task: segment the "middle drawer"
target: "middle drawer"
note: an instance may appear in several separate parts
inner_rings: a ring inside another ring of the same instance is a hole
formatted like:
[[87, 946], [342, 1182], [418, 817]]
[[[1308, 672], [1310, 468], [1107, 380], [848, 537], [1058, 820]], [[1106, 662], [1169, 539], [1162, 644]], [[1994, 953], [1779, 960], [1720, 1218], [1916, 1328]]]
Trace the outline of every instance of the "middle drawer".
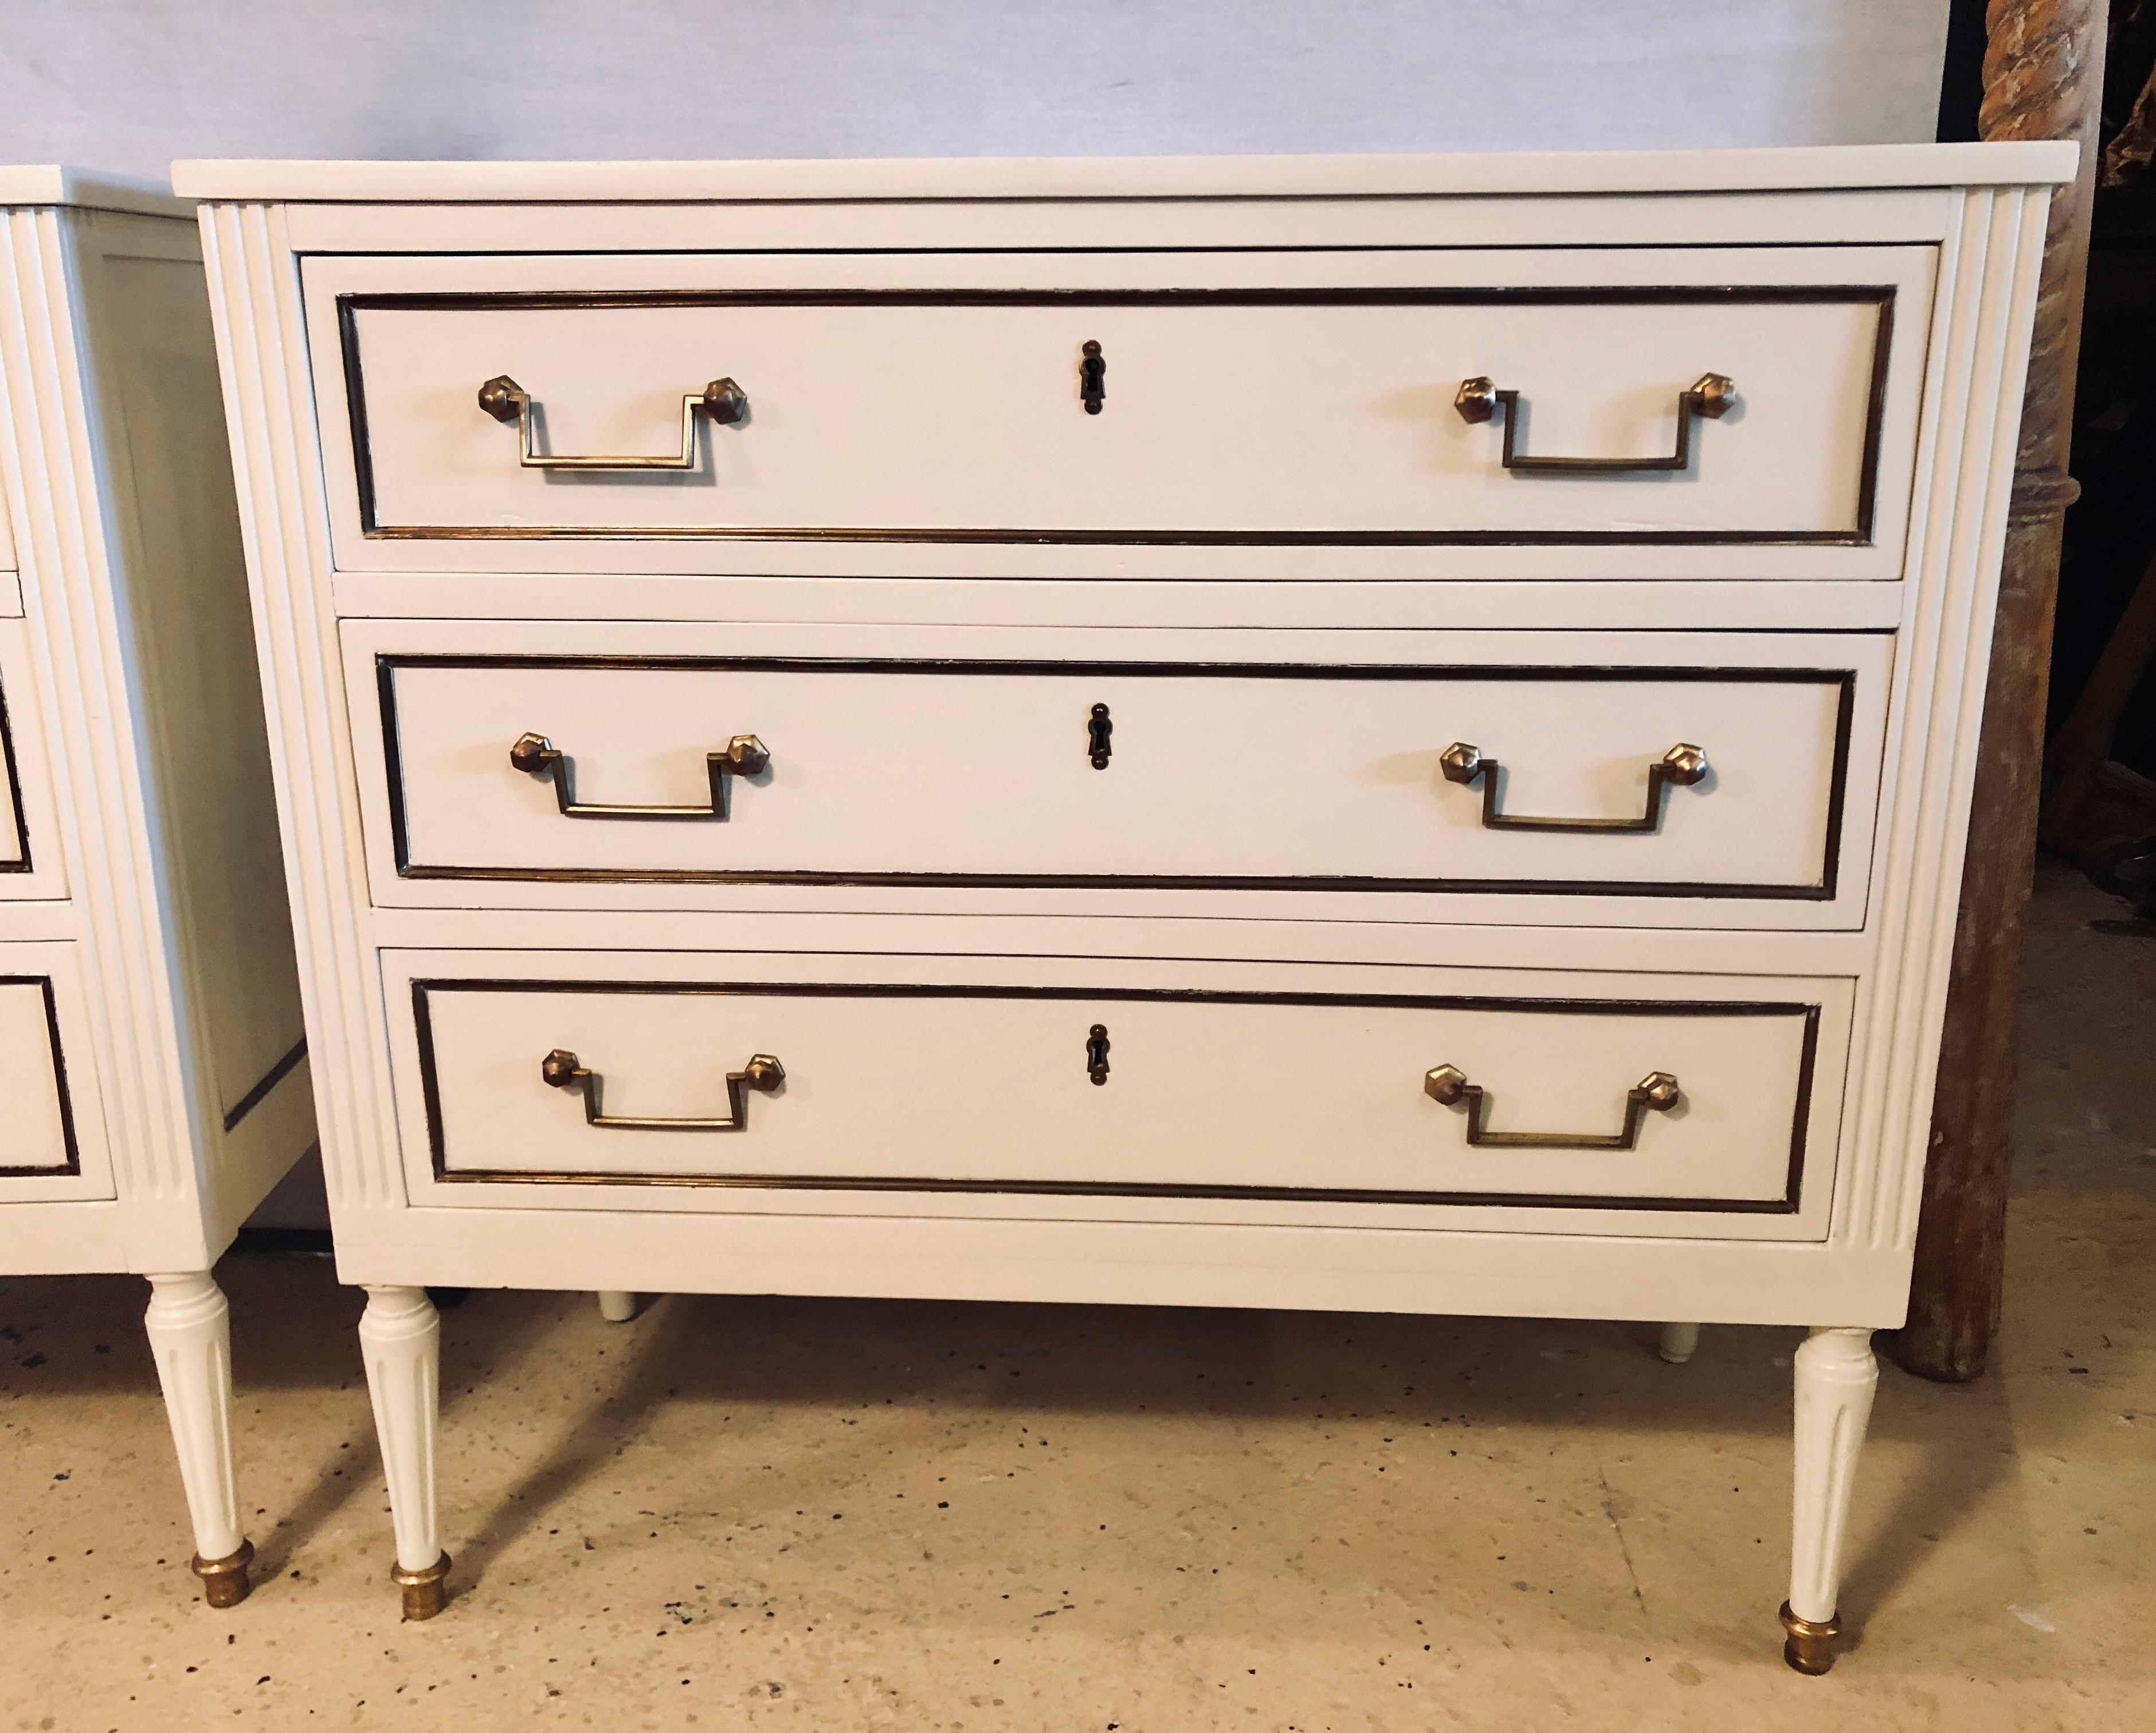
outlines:
[[[537, 652], [553, 628], [513, 628], [524, 649], [449, 649], [460, 632], [498, 643], [503, 628], [351, 625], [346, 648], [379, 903], [427, 903], [430, 883], [552, 885], [597, 907], [634, 885], [976, 888], [1293, 893], [1327, 899], [1340, 918], [1369, 895], [1679, 898], [1758, 904], [1745, 925], [1858, 925], [1882, 744], [1887, 639], [1843, 634], [1448, 634], [1440, 662], [1144, 661]], [[672, 639], [731, 636], [717, 628], [678, 628]], [[1777, 904], [1817, 911], [1785, 920]]]

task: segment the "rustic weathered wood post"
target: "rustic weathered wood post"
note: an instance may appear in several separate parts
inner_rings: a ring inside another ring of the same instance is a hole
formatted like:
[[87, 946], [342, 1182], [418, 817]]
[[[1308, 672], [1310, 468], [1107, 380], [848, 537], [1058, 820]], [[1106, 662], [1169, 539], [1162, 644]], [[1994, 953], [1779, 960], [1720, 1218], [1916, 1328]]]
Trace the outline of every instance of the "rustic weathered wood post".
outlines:
[[2101, 95], [2105, 0], [1989, 0], [1979, 130], [1986, 140], [2078, 138], [2083, 149], [2080, 177], [2051, 204], [2012, 495], [1920, 1222], [1909, 1320], [1889, 1346], [1907, 1370], [1943, 1381], [1966, 1382], [1984, 1372], [1999, 1322], [2014, 1084], [2015, 998], [2036, 829], [2047, 682], [2064, 512], [2077, 491], [2066, 470]]

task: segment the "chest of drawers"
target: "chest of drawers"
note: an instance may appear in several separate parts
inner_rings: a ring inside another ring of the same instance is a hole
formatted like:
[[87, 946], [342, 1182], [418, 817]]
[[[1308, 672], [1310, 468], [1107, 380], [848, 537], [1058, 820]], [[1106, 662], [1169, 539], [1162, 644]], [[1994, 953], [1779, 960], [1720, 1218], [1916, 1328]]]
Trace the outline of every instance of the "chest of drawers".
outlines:
[[198, 228], [174, 199], [50, 168], [0, 167], [0, 1036], [8, 1102], [0, 1115], [0, 1274], [141, 1273], [152, 1284], [146, 1324], [169, 1412], [208, 1600], [228, 1606], [246, 1594], [248, 1560], [232, 1461], [227, 1307], [208, 1271], [247, 1214], [314, 1138], [301, 1018]]
[[2034, 146], [1609, 157], [716, 165], [187, 164], [179, 184], [203, 200], [342, 1274], [372, 1292], [362, 1325], [408, 1612], [441, 1607], [430, 1283], [1625, 1315], [1801, 1325], [1790, 1658], [1816, 1670], [1830, 1658], [1848, 1476], [1875, 1375], [1867, 1334], [1902, 1317], [2013, 435], [2046, 198], [2071, 151]]

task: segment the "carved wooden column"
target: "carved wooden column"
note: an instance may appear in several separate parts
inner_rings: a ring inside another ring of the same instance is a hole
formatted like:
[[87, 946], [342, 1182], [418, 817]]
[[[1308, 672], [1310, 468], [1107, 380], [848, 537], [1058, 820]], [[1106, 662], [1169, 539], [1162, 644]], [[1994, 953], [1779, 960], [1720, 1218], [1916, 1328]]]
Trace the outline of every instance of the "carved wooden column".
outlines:
[[2051, 204], [2012, 495], [1919, 1228], [1909, 1320], [1890, 1346], [1907, 1369], [1938, 1380], [1967, 1382], [1984, 1372], [1999, 1317], [2014, 1080], [2015, 989], [2035, 845], [2046, 694], [2063, 513], [2078, 490], [2066, 472], [2095, 164], [2106, 5], [2103, 0], [1989, 0], [1980, 132], [1988, 140], [2077, 138], [2083, 146], [2080, 176]]

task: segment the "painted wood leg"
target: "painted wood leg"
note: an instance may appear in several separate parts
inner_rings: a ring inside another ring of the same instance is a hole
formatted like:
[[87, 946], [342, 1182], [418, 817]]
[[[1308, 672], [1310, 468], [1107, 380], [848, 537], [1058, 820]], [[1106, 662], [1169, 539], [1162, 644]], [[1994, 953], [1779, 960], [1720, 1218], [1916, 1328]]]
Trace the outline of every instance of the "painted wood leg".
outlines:
[[371, 1286], [359, 1332], [390, 1500], [397, 1550], [392, 1577], [402, 1589], [403, 1616], [408, 1621], [429, 1619], [444, 1609], [450, 1559], [439, 1545], [434, 1466], [439, 1408], [439, 1315], [423, 1287]]
[[1659, 1356], [1667, 1362], [1675, 1365], [1685, 1365], [1697, 1350], [1702, 1327], [1697, 1323], [1665, 1323], [1661, 1327], [1658, 1350]]
[[1833, 1665], [1835, 1641], [1840, 1633], [1838, 1603], [1842, 1552], [1855, 1470], [1876, 1392], [1878, 1372], [1867, 1329], [1815, 1328], [1795, 1355], [1794, 1490], [1791, 1589], [1779, 1616], [1788, 1635], [1784, 1656], [1792, 1668], [1809, 1674], [1825, 1674]]
[[641, 1296], [634, 1293], [610, 1290], [600, 1290], [596, 1294], [602, 1318], [611, 1323], [624, 1323], [633, 1320], [638, 1312]]
[[197, 1547], [191, 1567], [202, 1581], [205, 1601], [213, 1608], [235, 1606], [248, 1596], [253, 1549], [242, 1533], [231, 1433], [231, 1383], [228, 1301], [207, 1271], [151, 1274], [151, 1296], [144, 1320], [170, 1423]]

